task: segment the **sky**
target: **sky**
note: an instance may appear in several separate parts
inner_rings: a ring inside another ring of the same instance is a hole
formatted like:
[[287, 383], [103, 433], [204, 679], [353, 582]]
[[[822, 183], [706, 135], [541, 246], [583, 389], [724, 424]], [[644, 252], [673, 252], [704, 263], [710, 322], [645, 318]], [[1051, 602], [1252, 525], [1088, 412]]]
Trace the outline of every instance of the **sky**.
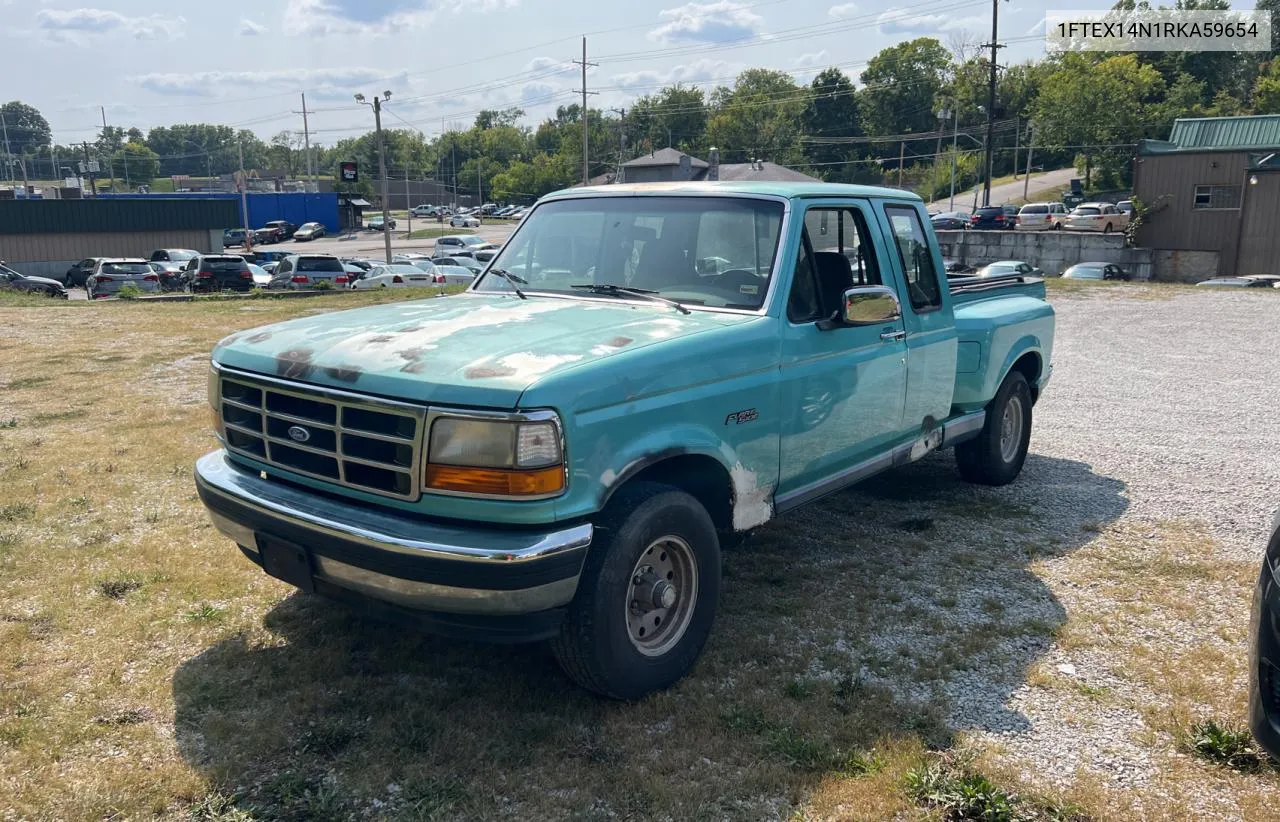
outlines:
[[[20, 99], [41, 109], [60, 144], [93, 139], [101, 126], [103, 108], [108, 124], [142, 129], [175, 123], [206, 122], [251, 129], [266, 139], [283, 130], [302, 130], [301, 93], [306, 92], [312, 141], [328, 145], [371, 129], [372, 113], [354, 102], [353, 94], [393, 93], [384, 110], [384, 127], [415, 128], [429, 137], [445, 128], [468, 128], [479, 109], [520, 106], [531, 125], [578, 98], [582, 35], [588, 40], [590, 107], [625, 108], [637, 97], [677, 81], [708, 88], [727, 83], [745, 67], [782, 69], [804, 83], [825, 67], [838, 66], [855, 80], [869, 58], [884, 47], [919, 36], [935, 36], [945, 44], [986, 42], [991, 32], [991, 0], [691, 0], [556, 0], [222, 0], [216, 3], [176, 3], [171, 0], [96, 0], [96, 6], [76, 6], [74, 0], [0, 0], [6, 30], [0, 100]], [[1001, 63], [1016, 62], [1043, 56], [1043, 0], [1004, 0], [1000, 4]], [[1062, 6], [1073, 9], [1108, 8], [1111, 0], [1071, 0]]]

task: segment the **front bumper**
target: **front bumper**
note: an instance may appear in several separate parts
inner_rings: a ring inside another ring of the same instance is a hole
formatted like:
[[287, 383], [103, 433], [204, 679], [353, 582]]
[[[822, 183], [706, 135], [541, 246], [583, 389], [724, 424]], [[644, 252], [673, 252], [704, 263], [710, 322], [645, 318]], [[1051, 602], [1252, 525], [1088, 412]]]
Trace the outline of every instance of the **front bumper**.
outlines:
[[220, 450], [200, 458], [195, 469], [196, 487], [218, 530], [235, 541], [249, 558], [264, 566], [263, 543], [280, 543], [301, 549], [309, 570], [309, 580], [286, 579], [302, 588], [310, 581], [318, 592], [377, 601], [396, 609], [425, 617], [423, 624], [436, 632], [512, 641], [542, 638], [555, 632], [556, 611], [571, 602], [594, 530], [590, 524], [532, 530], [445, 524], [351, 502], [274, 480], [234, 463]]

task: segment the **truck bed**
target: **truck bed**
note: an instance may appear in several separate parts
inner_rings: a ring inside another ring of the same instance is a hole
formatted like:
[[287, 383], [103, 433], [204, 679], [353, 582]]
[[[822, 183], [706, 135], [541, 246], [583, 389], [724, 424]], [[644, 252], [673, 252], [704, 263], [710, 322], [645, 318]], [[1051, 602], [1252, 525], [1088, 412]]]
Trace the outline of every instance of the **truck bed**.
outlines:
[[1033, 395], [1048, 381], [1054, 326], [1054, 311], [1045, 298], [1045, 284], [1043, 278], [1021, 275], [988, 278], [968, 277], [949, 277], [949, 283], [954, 309], [958, 346], [953, 411], [964, 413], [982, 407], [995, 393], [1000, 379], [1019, 358], [1032, 354], [1041, 365], [1038, 378], [1032, 381]]
[[953, 304], [957, 306], [983, 299], [1014, 294], [1021, 294], [1045, 299], [1046, 292], [1043, 278], [1016, 274], [1012, 274], [986, 278], [960, 275], [947, 275]]

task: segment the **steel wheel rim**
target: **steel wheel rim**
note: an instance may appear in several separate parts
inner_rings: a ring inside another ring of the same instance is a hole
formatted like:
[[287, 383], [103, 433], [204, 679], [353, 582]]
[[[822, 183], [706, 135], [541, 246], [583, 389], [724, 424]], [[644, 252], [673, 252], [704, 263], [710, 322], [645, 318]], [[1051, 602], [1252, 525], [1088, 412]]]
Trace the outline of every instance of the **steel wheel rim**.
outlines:
[[1005, 463], [1013, 462], [1021, 445], [1023, 422], [1023, 411], [1021, 399], [1016, 396], [1011, 396], [1005, 406], [1001, 421], [1000, 447], [1001, 457]]
[[691, 623], [698, 596], [698, 571], [693, 549], [682, 537], [666, 535], [652, 541], [638, 559], [630, 575], [623, 605], [629, 640], [639, 653], [651, 657], [658, 657], [670, 651], [682, 638]]

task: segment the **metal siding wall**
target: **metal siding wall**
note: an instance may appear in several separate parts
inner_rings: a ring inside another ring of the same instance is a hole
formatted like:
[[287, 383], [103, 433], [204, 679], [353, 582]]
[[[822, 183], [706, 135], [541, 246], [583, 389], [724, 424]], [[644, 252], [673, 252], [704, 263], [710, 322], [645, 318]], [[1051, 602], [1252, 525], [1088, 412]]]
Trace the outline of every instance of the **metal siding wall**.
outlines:
[[234, 205], [223, 200], [143, 197], [105, 197], [81, 200], [0, 201], [0, 235], [103, 232], [169, 231], [175, 230], [225, 228], [230, 214], [234, 212]]
[[88, 232], [50, 234], [0, 234], [0, 259], [6, 260], [20, 270], [19, 263], [64, 261], [73, 262], [92, 256], [144, 257], [156, 248], [188, 248], [204, 252], [212, 250], [210, 243], [210, 231], [205, 229], [194, 230], [108, 233]]
[[1280, 274], [1280, 231], [1277, 226], [1276, 215], [1280, 213], [1280, 174], [1273, 172], [1257, 172], [1258, 185], [1245, 185], [1245, 204], [1243, 222], [1240, 235], [1240, 249], [1236, 274]]
[[1221, 274], [1228, 275], [1234, 258], [1241, 214], [1240, 210], [1194, 210], [1194, 190], [1197, 185], [1243, 185], [1249, 158], [1249, 152], [1214, 152], [1196, 154], [1149, 155], [1139, 157], [1135, 195], [1149, 206], [1163, 208], [1149, 216], [1138, 237], [1140, 245], [1163, 249], [1219, 251], [1222, 264]]
[[[330, 233], [340, 232], [338, 213], [337, 195], [330, 193], [249, 193], [248, 206], [251, 228], [259, 228], [269, 221], [282, 219], [298, 225], [313, 221], [323, 223]], [[237, 201], [237, 216], [241, 212]]]

